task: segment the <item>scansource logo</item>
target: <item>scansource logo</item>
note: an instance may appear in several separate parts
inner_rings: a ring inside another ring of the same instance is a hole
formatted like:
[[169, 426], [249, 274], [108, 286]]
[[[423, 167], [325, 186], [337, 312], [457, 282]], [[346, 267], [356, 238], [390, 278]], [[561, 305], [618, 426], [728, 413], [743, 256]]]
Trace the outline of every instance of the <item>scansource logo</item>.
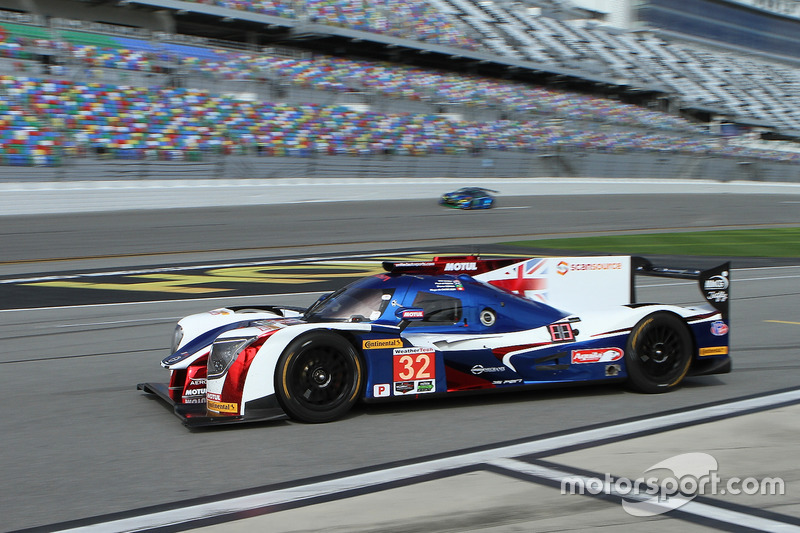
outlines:
[[[783, 479], [766, 477], [762, 479], [733, 477], [723, 480], [718, 474], [718, 461], [708, 453], [693, 452], [674, 456], [655, 464], [647, 469], [644, 476], [633, 480], [622, 477], [616, 478], [606, 473], [603, 478], [595, 477], [571, 476], [561, 480], [561, 494], [607, 494], [621, 497], [622, 507], [628, 514], [639, 517], [650, 517], [662, 514], [681, 507], [700, 495], [757, 495], [785, 495], [785, 483]], [[670, 472], [666, 475], [656, 475], [657, 471]]]

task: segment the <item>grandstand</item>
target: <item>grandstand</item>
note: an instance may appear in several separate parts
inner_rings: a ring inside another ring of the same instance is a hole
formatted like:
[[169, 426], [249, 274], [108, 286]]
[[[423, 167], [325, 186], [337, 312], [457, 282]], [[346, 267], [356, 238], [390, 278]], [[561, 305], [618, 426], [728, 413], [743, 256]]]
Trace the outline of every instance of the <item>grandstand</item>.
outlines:
[[[169, 160], [201, 159], [211, 154], [244, 154], [280, 157], [473, 154], [490, 151], [546, 154], [567, 151], [599, 151], [606, 153], [676, 154], [793, 163], [800, 161], [797, 145], [758, 139], [800, 139], [800, 58], [758, 46], [743, 53], [741, 43], [711, 42], [706, 35], [681, 36], [652, 13], [679, 7], [680, 1], [638, 2], [635, 29], [607, 26], [602, 15], [575, 2], [482, 0], [370, 1], [123, 0], [32, 2], [36, 12], [0, 11], [0, 146], [3, 165], [61, 165], [65, 158], [90, 157]], [[800, 33], [785, 32], [788, 17], [780, 17], [773, 33], [796, 39]]]

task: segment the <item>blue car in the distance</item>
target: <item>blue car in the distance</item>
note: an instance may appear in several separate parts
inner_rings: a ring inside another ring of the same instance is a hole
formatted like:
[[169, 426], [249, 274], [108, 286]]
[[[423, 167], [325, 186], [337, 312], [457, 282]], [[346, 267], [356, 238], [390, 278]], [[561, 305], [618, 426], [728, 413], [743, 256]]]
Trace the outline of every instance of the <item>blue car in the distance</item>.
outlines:
[[477, 187], [464, 187], [452, 192], [443, 194], [439, 202], [443, 206], [461, 209], [487, 209], [495, 206], [496, 200], [492, 193], [497, 193], [498, 191]]

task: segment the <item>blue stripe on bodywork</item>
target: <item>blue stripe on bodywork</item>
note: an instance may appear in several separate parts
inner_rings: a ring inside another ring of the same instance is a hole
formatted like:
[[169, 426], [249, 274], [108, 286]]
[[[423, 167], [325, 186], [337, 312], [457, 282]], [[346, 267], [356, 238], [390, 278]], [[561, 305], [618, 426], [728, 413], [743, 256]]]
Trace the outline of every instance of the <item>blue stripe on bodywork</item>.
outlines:
[[162, 365], [167, 366], [173, 365], [191, 356], [201, 349], [211, 345], [214, 341], [221, 333], [248, 325], [251, 320], [245, 320], [224, 325], [207, 331], [197, 337], [189, 342], [177, 352], [173, 353], [162, 360]]

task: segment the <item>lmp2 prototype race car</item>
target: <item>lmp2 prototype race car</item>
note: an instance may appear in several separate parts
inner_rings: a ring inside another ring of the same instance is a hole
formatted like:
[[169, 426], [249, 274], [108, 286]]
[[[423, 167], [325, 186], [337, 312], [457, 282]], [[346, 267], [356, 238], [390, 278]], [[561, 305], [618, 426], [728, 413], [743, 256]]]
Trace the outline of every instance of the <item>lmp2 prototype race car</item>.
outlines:
[[[705, 271], [656, 267], [645, 259], [627, 256], [483, 259], [474, 256], [438, 257], [431, 261], [382, 264], [386, 272], [364, 278], [321, 298], [307, 309], [292, 307], [224, 308], [185, 317], [176, 326], [173, 349], [161, 364], [170, 371], [170, 383], [141, 383], [138, 388], [166, 400], [187, 427], [288, 418], [310, 423], [327, 422], [344, 416], [358, 400], [370, 402], [426, 398], [478, 391], [498, 391], [583, 382], [627, 382], [631, 388], [650, 394], [674, 389], [685, 376], [729, 372], [729, 293], [731, 280], [728, 263]], [[695, 307], [635, 302], [635, 274], [696, 279], [705, 301]]]

